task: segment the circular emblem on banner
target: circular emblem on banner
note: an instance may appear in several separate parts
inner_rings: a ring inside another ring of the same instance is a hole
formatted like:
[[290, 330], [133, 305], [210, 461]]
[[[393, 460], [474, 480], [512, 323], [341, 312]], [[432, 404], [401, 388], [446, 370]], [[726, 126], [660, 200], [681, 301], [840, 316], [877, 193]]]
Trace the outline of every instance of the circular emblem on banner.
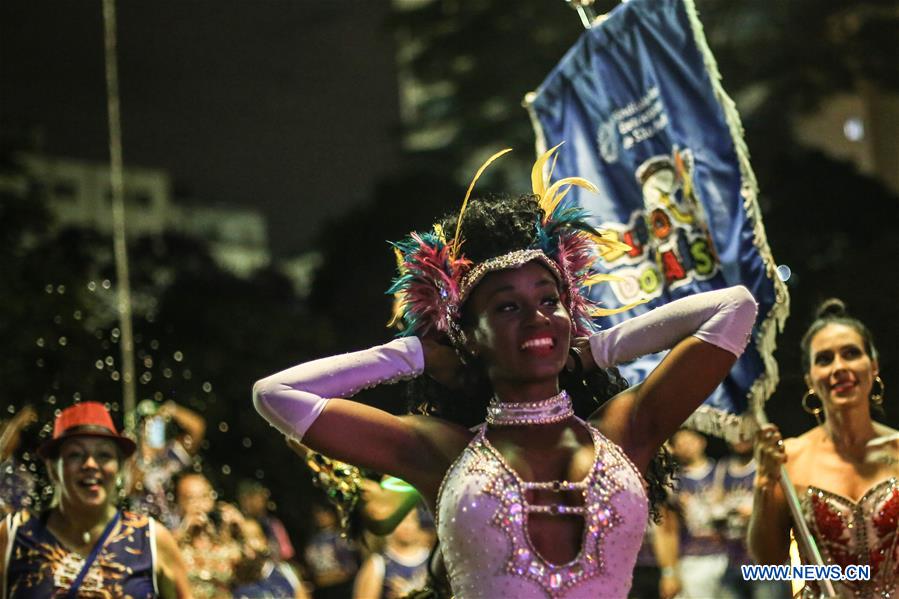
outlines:
[[597, 131], [597, 143], [600, 155], [603, 160], [608, 163], [615, 163], [618, 159], [618, 143], [616, 127], [614, 120], [609, 120], [600, 124]]

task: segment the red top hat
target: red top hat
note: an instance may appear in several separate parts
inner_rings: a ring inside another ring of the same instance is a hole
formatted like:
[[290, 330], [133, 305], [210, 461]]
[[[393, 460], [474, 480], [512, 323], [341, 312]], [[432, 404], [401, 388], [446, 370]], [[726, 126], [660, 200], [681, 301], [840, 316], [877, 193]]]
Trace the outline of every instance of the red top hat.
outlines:
[[103, 404], [96, 402], [82, 402], [65, 409], [55, 418], [53, 437], [41, 445], [37, 450], [38, 455], [44, 459], [49, 459], [54, 456], [59, 446], [68, 438], [88, 436], [93, 437], [105, 437], [117, 443], [125, 458], [129, 457], [134, 453], [136, 446], [135, 442], [126, 437], [119, 435], [108, 411]]

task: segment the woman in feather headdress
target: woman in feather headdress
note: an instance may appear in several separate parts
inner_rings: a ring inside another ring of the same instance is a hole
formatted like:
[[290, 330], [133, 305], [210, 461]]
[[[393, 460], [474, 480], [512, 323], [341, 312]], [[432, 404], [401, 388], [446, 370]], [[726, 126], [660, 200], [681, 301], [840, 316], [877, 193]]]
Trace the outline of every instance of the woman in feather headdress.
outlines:
[[[403, 336], [385, 345], [302, 364], [256, 382], [253, 399], [259, 412], [280, 431], [332, 457], [401, 478], [416, 487], [435, 514], [441, 550], [454, 595], [458, 597], [625, 597], [646, 521], [649, 504], [645, 479], [662, 444], [720, 382], [745, 347], [755, 316], [755, 303], [745, 287], [730, 288], [679, 300], [601, 332], [595, 332], [591, 317], [602, 313], [587, 297], [586, 288], [605, 279], [590, 268], [611, 242], [602, 238], [579, 208], [567, 207], [562, 200], [572, 185], [596, 190], [585, 179], [569, 178], [550, 184], [547, 164], [556, 148], [542, 155], [533, 169], [533, 195], [468, 201], [475, 182], [471, 184], [459, 214], [445, 218], [429, 232], [413, 234], [395, 245], [403, 261], [392, 291], [399, 294]], [[347, 398], [367, 387], [415, 378], [416, 407], [427, 415], [396, 416]], [[672, 351], [642, 384], [621, 391], [583, 420], [576, 416], [572, 400], [603, 400], [623, 385], [611, 366], [664, 348]]]

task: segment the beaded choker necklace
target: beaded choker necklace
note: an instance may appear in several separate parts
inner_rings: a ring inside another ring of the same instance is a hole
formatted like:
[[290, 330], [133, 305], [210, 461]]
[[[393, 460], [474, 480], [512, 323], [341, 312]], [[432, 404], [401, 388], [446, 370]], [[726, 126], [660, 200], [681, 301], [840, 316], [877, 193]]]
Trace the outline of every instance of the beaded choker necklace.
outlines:
[[557, 395], [542, 401], [522, 403], [508, 403], [500, 402], [494, 397], [488, 405], [486, 420], [487, 424], [494, 426], [514, 426], [555, 423], [571, 417], [574, 413], [571, 399], [565, 390]]

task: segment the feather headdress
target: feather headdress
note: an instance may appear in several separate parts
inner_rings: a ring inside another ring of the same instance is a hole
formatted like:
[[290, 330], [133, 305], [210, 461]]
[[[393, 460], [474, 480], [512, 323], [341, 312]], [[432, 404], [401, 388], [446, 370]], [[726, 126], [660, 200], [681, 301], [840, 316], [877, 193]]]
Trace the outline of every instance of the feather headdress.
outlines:
[[535, 260], [547, 267], [559, 281], [576, 334], [585, 336], [594, 330], [593, 318], [630, 309], [633, 305], [615, 309], [600, 308], [589, 297], [587, 291], [591, 285], [616, 279], [611, 275], [593, 272], [593, 264], [608, 251], [631, 249], [627, 245], [604, 237], [587, 221], [588, 213], [580, 207], [563, 207], [562, 201], [574, 185], [596, 192], [594, 184], [580, 177], [567, 177], [551, 183], [557, 145], [539, 157], [532, 168], [532, 190], [538, 201], [543, 215], [534, 223], [535, 235], [530, 245], [475, 264], [464, 256], [463, 221], [471, 194], [478, 179], [489, 164], [510, 150], [504, 150], [490, 157], [478, 171], [469, 186], [461, 208], [453, 238], [447, 239], [441, 227], [436, 224], [433, 231], [412, 234], [393, 245], [397, 253], [398, 275], [388, 292], [395, 295], [394, 317], [389, 325], [402, 323], [403, 335], [425, 336], [434, 331], [445, 334], [458, 346], [461, 338], [460, 319], [462, 305], [483, 277], [494, 271], [518, 267]]

